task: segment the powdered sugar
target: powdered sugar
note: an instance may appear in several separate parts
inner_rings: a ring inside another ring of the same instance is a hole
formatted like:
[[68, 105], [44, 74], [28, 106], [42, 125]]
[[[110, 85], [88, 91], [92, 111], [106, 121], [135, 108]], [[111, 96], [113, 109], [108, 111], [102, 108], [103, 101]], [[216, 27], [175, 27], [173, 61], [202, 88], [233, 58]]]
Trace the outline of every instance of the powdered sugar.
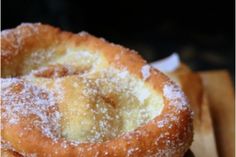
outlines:
[[[5, 48], [0, 50], [2, 50], [1, 53], [2, 56], [9, 55], [14, 55], [18, 54], [22, 46], [23, 44], [24, 46], [24, 40], [27, 38], [31, 37], [39, 32], [38, 27], [36, 27], [31, 24], [26, 23], [22, 23], [22, 24], [15, 29], [16, 30], [10, 29], [1, 31], [1, 35], [2, 39], [0, 40], [5, 40], [5, 42], [7, 42], [11, 43], [11, 47], [3, 47]], [[42, 24], [38, 23], [34, 25], [40, 25]], [[12, 48], [14, 48], [14, 52], [13, 50]], [[27, 30], [26, 28], [27, 26]]]
[[59, 120], [60, 122], [60, 114], [57, 110], [56, 102], [54, 98], [53, 93], [47, 91], [43, 89], [38, 88], [22, 81], [18, 79], [1, 79], [2, 89], [1, 87], [2, 109], [3, 109], [2, 116], [3, 120], [8, 122], [11, 125], [19, 124], [18, 123], [22, 118], [26, 118], [30, 116], [36, 116], [35, 120], [31, 121], [31, 127], [35, 126], [41, 129], [42, 133], [47, 136], [52, 138], [59, 137], [60, 133]]
[[168, 99], [171, 103], [169, 104], [172, 105], [178, 109], [182, 109], [186, 108], [188, 104], [185, 96], [181, 89], [177, 85], [170, 83], [168, 83], [164, 85], [163, 92], [164, 97]]

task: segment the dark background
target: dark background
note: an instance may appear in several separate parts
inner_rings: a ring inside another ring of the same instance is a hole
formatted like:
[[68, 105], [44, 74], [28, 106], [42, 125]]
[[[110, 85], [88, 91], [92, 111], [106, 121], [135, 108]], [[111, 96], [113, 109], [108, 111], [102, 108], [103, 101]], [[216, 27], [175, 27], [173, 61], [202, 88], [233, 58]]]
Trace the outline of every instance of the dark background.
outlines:
[[150, 62], [167, 56], [174, 52], [178, 52], [182, 60], [189, 65], [195, 70], [228, 69], [234, 79], [234, 69], [235, 53], [234, 49], [235, 21], [234, 0], [216, 1], [206, 1], [202, 2], [198, 1], [191, 1], [183, 3], [170, 1], [152, 3], [149, 1], [136, 2], [126, 1], [111, 1], [104, 4], [100, 1], [52, 0], [2, 0], [2, 29], [15, 27], [23, 22], [38, 22], [47, 23], [75, 33], [84, 30], [96, 36], [103, 37], [109, 41], [120, 44], [135, 50], [139, 51], [142, 56]]

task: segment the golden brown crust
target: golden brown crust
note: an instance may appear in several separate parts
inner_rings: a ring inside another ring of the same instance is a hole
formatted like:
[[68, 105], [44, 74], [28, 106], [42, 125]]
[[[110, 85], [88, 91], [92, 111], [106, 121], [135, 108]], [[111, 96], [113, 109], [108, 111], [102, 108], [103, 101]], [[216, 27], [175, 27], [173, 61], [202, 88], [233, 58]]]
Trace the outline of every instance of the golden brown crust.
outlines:
[[[151, 68], [150, 73], [145, 80], [141, 69], [147, 64], [136, 52], [115, 44], [109, 43], [104, 40], [95, 37], [86, 33], [74, 34], [67, 32], [63, 32], [58, 29], [47, 25], [37, 24], [23, 24], [12, 30], [3, 31], [1, 35], [1, 59], [2, 65], [1, 70], [2, 77], [8, 77], [21, 76], [25, 65], [21, 62], [30, 55], [33, 51], [44, 50], [54, 48], [60, 50], [71, 47], [81, 47], [87, 49], [92, 52], [97, 52], [103, 55], [108, 64], [118, 69], [126, 68], [130, 73], [140, 79], [144, 79], [145, 83], [149, 85], [156, 91], [162, 95], [164, 100], [164, 107], [161, 114], [146, 124], [137, 128], [133, 131], [124, 134], [118, 137], [102, 143], [88, 144], [74, 144], [67, 142], [65, 146], [65, 139], [58, 139], [56, 142], [49, 138], [44, 136], [40, 131], [36, 129], [29, 131], [22, 131], [31, 119], [27, 118], [14, 125], [10, 125], [6, 120], [2, 122], [4, 126], [1, 135], [6, 141], [10, 142], [14, 149], [22, 154], [36, 154], [39, 156], [102, 156], [182, 156], [188, 149], [192, 141], [193, 132], [192, 127], [192, 114], [186, 101], [184, 96], [178, 87], [160, 72]], [[17, 86], [22, 85], [21, 81], [15, 81], [10, 87], [17, 96], [22, 90], [15, 90]]]
[[1, 157], [22, 157], [22, 155], [18, 154], [18, 153], [8, 149], [1, 149]]

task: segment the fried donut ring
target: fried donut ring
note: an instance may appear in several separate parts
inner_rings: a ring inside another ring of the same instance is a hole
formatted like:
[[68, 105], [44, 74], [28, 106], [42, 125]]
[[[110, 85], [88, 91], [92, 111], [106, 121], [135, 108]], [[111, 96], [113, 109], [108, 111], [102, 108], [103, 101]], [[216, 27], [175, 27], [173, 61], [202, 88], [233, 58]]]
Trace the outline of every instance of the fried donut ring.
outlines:
[[83, 32], [78, 34], [69, 33], [50, 26], [39, 23], [35, 24], [23, 24], [14, 29], [2, 31], [1, 36], [1, 85], [1, 124], [1, 149], [8, 150], [24, 156], [44, 156], [59, 157], [78, 156], [95, 157], [110, 156], [114, 157], [133, 156], [172, 156], [176, 157], [183, 156], [190, 146], [193, 137], [192, 118], [192, 112], [184, 95], [180, 88], [165, 75], [149, 66], [135, 51], [108, 42]]

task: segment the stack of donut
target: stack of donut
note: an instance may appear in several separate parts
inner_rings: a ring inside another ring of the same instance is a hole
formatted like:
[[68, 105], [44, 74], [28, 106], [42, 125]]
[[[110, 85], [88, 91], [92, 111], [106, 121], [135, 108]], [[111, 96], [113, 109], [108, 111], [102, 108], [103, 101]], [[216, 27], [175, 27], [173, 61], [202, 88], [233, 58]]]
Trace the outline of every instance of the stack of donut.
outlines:
[[190, 146], [193, 137], [192, 114], [185, 96], [178, 86], [162, 73], [152, 68], [134, 51], [95, 37], [84, 32], [77, 34], [62, 31], [51, 26], [37, 23], [38, 24], [23, 24], [13, 29], [1, 31], [1, 152], [3, 156], [25, 156], [66, 157], [70, 156], [101, 157], [105, 156], [118, 157], [130, 156], [137, 157], [171, 156], [176, 157], [183, 156]]

